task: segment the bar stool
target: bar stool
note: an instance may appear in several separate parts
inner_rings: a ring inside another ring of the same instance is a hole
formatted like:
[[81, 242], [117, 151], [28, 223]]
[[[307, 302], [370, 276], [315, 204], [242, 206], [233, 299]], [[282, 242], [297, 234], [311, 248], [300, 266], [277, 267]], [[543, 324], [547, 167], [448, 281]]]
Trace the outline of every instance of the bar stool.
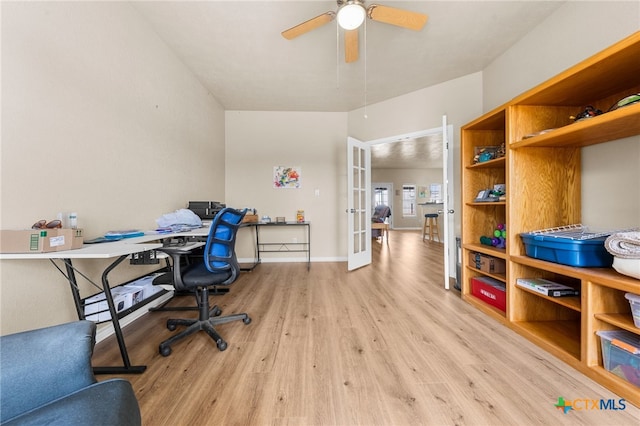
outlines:
[[441, 239], [439, 235], [438, 218], [439, 215], [436, 213], [428, 213], [423, 216], [425, 216], [423, 228], [423, 234], [422, 238], [424, 242], [426, 235], [427, 237], [427, 231], [429, 236], [429, 240], [434, 241], [434, 236], [437, 236], [439, 242], [441, 242]]

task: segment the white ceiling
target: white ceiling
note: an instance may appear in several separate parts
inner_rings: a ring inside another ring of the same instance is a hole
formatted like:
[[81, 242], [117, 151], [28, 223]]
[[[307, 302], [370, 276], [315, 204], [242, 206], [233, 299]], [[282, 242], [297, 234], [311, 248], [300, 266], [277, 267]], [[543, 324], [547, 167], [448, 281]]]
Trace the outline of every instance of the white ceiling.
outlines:
[[372, 168], [377, 169], [413, 169], [442, 168], [442, 157], [443, 153], [442, 140], [442, 133], [434, 134], [418, 138], [406, 139], [380, 144], [371, 145], [371, 156]]
[[133, 1], [133, 5], [219, 102], [228, 110], [283, 111], [349, 111], [481, 70], [565, 2], [561, 1], [408, 1], [378, 0], [379, 4], [425, 13], [430, 17], [424, 29], [417, 32], [370, 20], [360, 30], [360, 60], [346, 65], [342, 49], [342, 31], [338, 33], [335, 21], [292, 40], [286, 40], [280, 35], [282, 31], [325, 12], [338, 9], [335, 1], [258, 1]]

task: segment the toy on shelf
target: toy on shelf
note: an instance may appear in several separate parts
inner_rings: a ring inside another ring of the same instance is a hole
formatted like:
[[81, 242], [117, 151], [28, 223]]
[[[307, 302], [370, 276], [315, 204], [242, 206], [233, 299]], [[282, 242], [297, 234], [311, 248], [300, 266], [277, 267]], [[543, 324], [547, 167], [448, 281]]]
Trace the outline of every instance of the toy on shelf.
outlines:
[[502, 249], [506, 248], [506, 224], [502, 223], [498, 223], [493, 232], [492, 236], [480, 236], [480, 243], [484, 245], [490, 246]]
[[589, 105], [584, 108], [585, 109], [575, 116], [568, 117], [576, 122], [577, 122], [597, 116], [603, 114], [603, 110], [597, 109], [590, 105]]
[[506, 155], [506, 147], [504, 143], [500, 145], [496, 146], [479, 146], [474, 148], [474, 155], [473, 162], [474, 164], [481, 163], [495, 159], [503, 157]]
[[496, 199], [499, 201], [506, 201], [506, 188], [505, 184], [495, 184], [493, 188], [490, 192], [489, 196]]

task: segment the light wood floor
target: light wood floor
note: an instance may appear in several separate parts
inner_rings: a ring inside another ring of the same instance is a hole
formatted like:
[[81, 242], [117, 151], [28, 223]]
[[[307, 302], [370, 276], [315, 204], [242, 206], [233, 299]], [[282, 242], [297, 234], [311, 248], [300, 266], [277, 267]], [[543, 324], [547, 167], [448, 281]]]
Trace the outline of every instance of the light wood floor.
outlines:
[[[554, 406], [558, 398], [600, 400], [618, 397], [462, 301], [458, 291], [442, 289], [442, 244], [423, 242], [419, 232], [392, 231], [390, 245], [374, 243], [373, 265], [348, 273], [345, 263], [314, 263], [308, 273], [305, 263], [263, 264], [250, 273], [243, 273], [227, 295], [212, 297], [226, 313], [249, 312], [252, 324], [228, 323], [218, 328], [230, 346], [222, 353], [205, 333], [199, 333], [174, 346], [173, 353], [165, 358], [159, 355], [157, 345], [172, 334], [164, 325], [166, 318], [192, 316], [195, 312], [151, 312], [124, 329], [132, 363], [149, 365], [144, 375], [128, 375], [138, 397], [145, 425], [602, 425], [639, 425], [640, 410], [629, 404], [621, 411], [590, 410], [563, 412]], [[110, 338], [97, 345], [93, 365], [117, 364], [121, 360], [114, 340]], [[171, 303], [192, 304], [190, 296]]]

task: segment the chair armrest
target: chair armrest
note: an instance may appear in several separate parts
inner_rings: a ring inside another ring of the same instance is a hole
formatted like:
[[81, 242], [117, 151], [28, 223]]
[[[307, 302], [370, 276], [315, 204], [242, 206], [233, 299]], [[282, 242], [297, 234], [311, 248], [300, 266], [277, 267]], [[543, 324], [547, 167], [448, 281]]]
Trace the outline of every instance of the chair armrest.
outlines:
[[155, 250], [168, 254], [171, 257], [172, 261], [173, 282], [172, 283], [173, 287], [178, 290], [185, 290], [186, 288], [182, 280], [181, 259], [182, 256], [190, 254], [193, 249], [198, 247], [203, 244], [198, 244], [190, 246], [170, 247], [162, 247]]
[[3, 421], [97, 382], [91, 366], [91, 358], [95, 341], [96, 324], [89, 321], [77, 321], [60, 325], [8, 335], [0, 337], [0, 383], [2, 390], [0, 401], [0, 421]]

